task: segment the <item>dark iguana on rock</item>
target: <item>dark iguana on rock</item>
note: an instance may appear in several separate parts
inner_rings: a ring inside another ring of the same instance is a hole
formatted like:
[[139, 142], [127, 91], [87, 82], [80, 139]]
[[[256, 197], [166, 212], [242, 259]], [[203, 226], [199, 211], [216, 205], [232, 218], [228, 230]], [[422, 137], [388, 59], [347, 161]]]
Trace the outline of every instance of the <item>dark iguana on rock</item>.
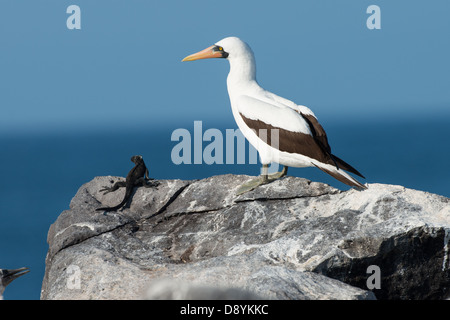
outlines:
[[114, 211], [119, 209], [126, 204], [129, 200], [133, 191], [134, 187], [138, 186], [151, 187], [156, 187], [159, 183], [148, 177], [148, 170], [143, 160], [142, 156], [136, 155], [131, 157], [131, 161], [136, 164], [130, 171], [127, 176], [125, 181], [119, 181], [115, 183], [112, 187], [105, 187], [99, 191], [105, 194], [118, 190], [121, 187], [125, 187], [126, 189], [124, 198], [121, 203], [113, 207], [105, 207], [97, 208], [96, 211]]

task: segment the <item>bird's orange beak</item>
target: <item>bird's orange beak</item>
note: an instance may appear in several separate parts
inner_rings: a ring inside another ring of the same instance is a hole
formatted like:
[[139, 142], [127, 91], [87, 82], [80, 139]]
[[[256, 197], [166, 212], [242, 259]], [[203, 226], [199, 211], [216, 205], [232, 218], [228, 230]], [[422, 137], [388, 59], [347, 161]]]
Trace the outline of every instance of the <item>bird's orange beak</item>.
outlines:
[[214, 58], [222, 58], [223, 56], [222, 52], [213, 50], [215, 48], [215, 44], [203, 50], [188, 56], [183, 59], [182, 61], [191, 61], [203, 59]]

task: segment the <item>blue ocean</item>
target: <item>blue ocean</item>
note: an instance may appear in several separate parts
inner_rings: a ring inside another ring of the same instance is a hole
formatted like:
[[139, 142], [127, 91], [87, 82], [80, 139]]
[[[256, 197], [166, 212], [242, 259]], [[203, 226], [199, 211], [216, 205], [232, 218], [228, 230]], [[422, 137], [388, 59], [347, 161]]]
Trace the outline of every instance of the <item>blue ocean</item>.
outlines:
[[[48, 247], [46, 240], [48, 229], [62, 211], [69, 209], [69, 203], [81, 185], [91, 180], [96, 176], [110, 175], [125, 176], [133, 166], [129, 157], [138, 154], [142, 155], [150, 171], [150, 176], [157, 179], [199, 179], [227, 173], [255, 175], [259, 174], [259, 164], [173, 164], [170, 151], [180, 142], [170, 140], [175, 127], [141, 127], [132, 129], [112, 127], [108, 129], [68, 130], [21, 133], [2, 133], [0, 137], [0, 163], [2, 182], [0, 186], [0, 268], [29, 267], [31, 272], [16, 280], [5, 291], [4, 299], [39, 299], [45, 268], [45, 259]], [[357, 168], [368, 179], [360, 181], [371, 183], [397, 184], [450, 197], [450, 144], [450, 118], [428, 119], [410, 119], [400, 122], [396, 120], [334, 121], [330, 119], [324, 124], [333, 153]], [[314, 168], [290, 168], [289, 175], [301, 177], [326, 183], [343, 190], [348, 190], [346, 186]], [[203, 122], [203, 129], [216, 128], [225, 134], [226, 128], [236, 128], [235, 123], [215, 123]], [[183, 127], [193, 134], [193, 123], [185, 123]], [[211, 142], [203, 141], [202, 149]]]

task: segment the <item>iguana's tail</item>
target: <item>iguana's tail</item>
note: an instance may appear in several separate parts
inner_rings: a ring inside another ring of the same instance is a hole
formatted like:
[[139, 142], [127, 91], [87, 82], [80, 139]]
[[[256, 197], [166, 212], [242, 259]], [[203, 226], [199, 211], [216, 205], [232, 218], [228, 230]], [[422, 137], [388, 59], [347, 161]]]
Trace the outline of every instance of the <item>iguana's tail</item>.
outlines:
[[133, 190], [133, 188], [127, 189], [124, 198], [121, 203], [113, 207], [101, 207], [96, 209], [96, 211], [107, 211], [107, 212], [111, 211], [115, 211], [119, 209], [127, 203], [130, 197]]

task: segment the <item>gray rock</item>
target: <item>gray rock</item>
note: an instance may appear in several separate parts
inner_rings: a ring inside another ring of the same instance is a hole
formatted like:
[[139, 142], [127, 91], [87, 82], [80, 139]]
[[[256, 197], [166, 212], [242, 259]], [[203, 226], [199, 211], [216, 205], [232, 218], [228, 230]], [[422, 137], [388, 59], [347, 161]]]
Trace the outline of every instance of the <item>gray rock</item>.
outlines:
[[[240, 196], [235, 196], [237, 187], [251, 177], [246, 176], [224, 175], [196, 181], [164, 180], [157, 189], [137, 188], [129, 207], [117, 212], [96, 212], [96, 208], [102, 205], [111, 206], [121, 201], [123, 190], [104, 195], [98, 191], [119, 177], [98, 177], [82, 186], [70, 204], [70, 210], [64, 211], [50, 228], [48, 236], [49, 249], [46, 260], [46, 269], [41, 295], [41, 299], [199, 299], [215, 297], [219, 299], [357, 299], [434, 299], [446, 298], [450, 293], [450, 203], [448, 198], [392, 185], [370, 184], [368, 190], [342, 192], [327, 185], [300, 178], [286, 177]], [[380, 275], [371, 273], [370, 266], [379, 267]], [[367, 287], [379, 283], [379, 288]]]
[[201, 285], [188, 281], [175, 280], [167, 278], [156, 280], [149, 284], [143, 298], [149, 300], [237, 300], [260, 300], [260, 297], [248, 291], [242, 289], [207, 285]]

